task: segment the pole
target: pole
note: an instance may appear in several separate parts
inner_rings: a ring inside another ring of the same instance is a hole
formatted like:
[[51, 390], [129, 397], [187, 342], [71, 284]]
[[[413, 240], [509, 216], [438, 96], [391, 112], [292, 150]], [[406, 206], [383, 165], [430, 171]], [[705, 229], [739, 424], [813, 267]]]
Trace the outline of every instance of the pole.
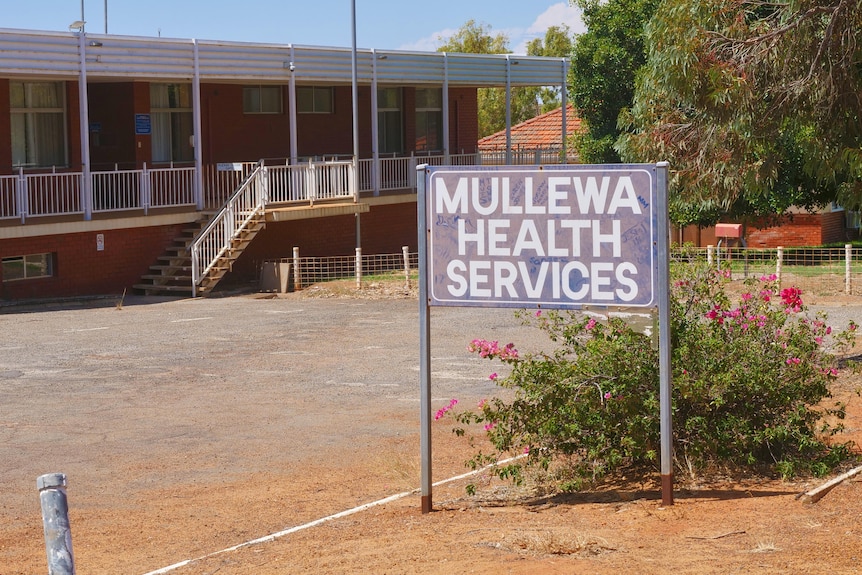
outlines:
[[[352, 56], [351, 60], [352, 78], [352, 115], [353, 155], [354, 191], [354, 202], [358, 202], [358, 176], [359, 145], [358, 97], [357, 60], [356, 19], [356, 1], [351, 0], [352, 36]], [[359, 221], [360, 217], [358, 213], [356, 215], [356, 248], [361, 247], [361, 234]]]
[[432, 511], [431, 438], [431, 397], [430, 310], [428, 302], [428, 289], [427, 264], [428, 260], [427, 247], [428, 232], [426, 218], [426, 165], [417, 166], [417, 197], [419, 272], [419, 320], [420, 342], [420, 440], [421, 462], [421, 512], [425, 514]]
[[37, 482], [43, 519], [43, 524], [49, 575], [74, 575], [75, 571], [66, 493], [66, 475], [61, 473], [45, 474], [37, 478]]
[[657, 207], [658, 291], [660, 382], [660, 423], [662, 504], [666, 506], [673, 505], [672, 416], [671, 392], [672, 388], [669, 277], [669, 232], [667, 179], [668, 166], [667, 162], [661, 162], [656, 165], [657, 183]]

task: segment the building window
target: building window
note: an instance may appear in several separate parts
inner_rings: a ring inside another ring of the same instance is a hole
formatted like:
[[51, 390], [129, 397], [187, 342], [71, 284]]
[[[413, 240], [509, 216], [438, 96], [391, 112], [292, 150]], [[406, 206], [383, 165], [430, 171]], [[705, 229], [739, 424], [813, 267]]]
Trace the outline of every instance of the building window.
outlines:
[[192, 144], [193, 132], [193, 123], [191, 97], [191, 86], [187, 84], [150, 84], [152, 136], [152, 162], [189, 162], [194, 160], [194, 152]]
[[64, 84], [60, 82], [22, 82], [10, 81], [11, 138], [12, 142], [12, 167], [41, 167], [68, 166], [66, 139], [65, 102]]
[[329, 87], [301, 86], [296, 88], [297, 108], [297, 113], [303, 113], [332, 114], [334, 111], [334, 105], [333, 88]]
[[243, 112], [246, 114], [281, 114], [283, 109], [282, 106], [282, 90], [281, 86], [243, 86]]
[[403, 141], [402, 112], [402, 90], [398, 88], [379, 88], [378, 93], [378, 147], [380, 153], [400, 153], [404, 152]]
[[423, 88], [416, 90], [416, 135], [415, 150], [420, 151], [439, 151], [443, 149], [443, 135], [442, 88]]
[[18, 256], [2, 258], [2, 273], [4, 282], [9, 281], [48, 277], [53, 276], [52, 254], [44, 253], [22, 256]]

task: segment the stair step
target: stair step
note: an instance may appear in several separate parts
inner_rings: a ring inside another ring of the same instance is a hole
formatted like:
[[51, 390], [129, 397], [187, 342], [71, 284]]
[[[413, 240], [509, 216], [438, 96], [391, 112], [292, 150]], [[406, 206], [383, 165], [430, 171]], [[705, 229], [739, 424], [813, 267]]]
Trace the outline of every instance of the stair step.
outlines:
[[146, 274], [140, 277], [143, 279], [155, 280], [176, 281], [182, 281], [191, 282], [191, 275], [170, 275], [150, 274]]
[[191, 272], [193, 266], [189, 265], [152, 265], [149, 269], [153, 271], [170, 271], [187, 272]]
[[149, 292], [154, 291], [166, 291], [175, 293], [180, 292], [184, 292], [191, 293], [191, 285], [180, 286], [167, 284], [163, 285], [137, 284], [131, 286], [135, 289], [142, 290]]

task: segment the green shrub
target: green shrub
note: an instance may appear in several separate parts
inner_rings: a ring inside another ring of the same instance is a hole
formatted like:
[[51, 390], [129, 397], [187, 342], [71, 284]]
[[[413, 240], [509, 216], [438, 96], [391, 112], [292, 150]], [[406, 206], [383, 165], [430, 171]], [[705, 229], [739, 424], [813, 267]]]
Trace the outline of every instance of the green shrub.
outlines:
[[[826, 405], [830, 395], [829, 384], [837, 375], [835, 350], [851, 341], [855, 323], [839, 334], [827, 325], [825, 316], [807, 318], [799, 289], [778, 290], [774, 275], [747, 282], [748, 290], [732, 301], [726, 289], [730, 272], [695, 262], [674, 266], [671, 294], [674, 457], [676, 473], [698, 474], [717, 467], [777, 473], [785, 477], [803, 473], [824, 474], [849, 455], [849, 445], [835, 441], [845, 409], [840, 403]], [[518, 312], [523, 321], [544, 331], [554, 345], [554, 351], [521, 356], [513, 346], [477, 339], [467, 346], [472, 353], [510, 365], [509, 376], [490, 375], [500, 387], [512, 390], [508, 399], [494, 398], [481, 402], [476, 409], [456, 412], [452, 403], [437, 414], [454, 416], [458, 424], [454, 431], [461, 435], [482, 429], [493, 447], [489, 453], [479, 452], [467, 463], [475, 469], [514, 454], [527, 455], [496, 468], [498, 476], [520, 482], [526, 465], [563, 472], [558, 488], [573, 489], [594, 485], [609, 474], [621, 471], [646, 472], [657, 468], [660, 446], [658, 353], [653, 338], [636, 331], [618, 318], [598, 320], [580, 312], [542, 311]]]

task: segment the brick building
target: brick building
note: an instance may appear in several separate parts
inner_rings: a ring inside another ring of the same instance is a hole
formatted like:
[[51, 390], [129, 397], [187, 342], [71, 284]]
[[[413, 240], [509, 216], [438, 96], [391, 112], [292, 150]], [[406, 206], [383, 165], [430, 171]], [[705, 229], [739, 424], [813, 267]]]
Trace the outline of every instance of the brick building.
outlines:
[[[478, 164], [477, 88], [516, 86], [565, 86], [567, 61], [559, 58], [357, 50], [354, 79], [351, 49], [122, 36], [0, 29], [0, 298], [11, 299], [121, 292], [139, 285], [142, 277], [163, 274], [166, 279], [148, 278], [155, 288], [188, 293], [196, 274], [226, 266], [236, 274], [253, 277], [263, 259], [287, 257], [294, 245], [310, 256], [344, 255], [360, 244], [366, 252], [398, 252], [404, 244], [416, 250], [416, 164]], [[237, 213], [251, 214], [220, 246], [193, 247], [192, 241]], [[257, 205], [242, 204], [243, 187], [255, 191]], [[353, 121], [358, 125], [358, 154], [354, 154]], [[211, 259], [210, 264], [195, 262], [192, 253]]]

